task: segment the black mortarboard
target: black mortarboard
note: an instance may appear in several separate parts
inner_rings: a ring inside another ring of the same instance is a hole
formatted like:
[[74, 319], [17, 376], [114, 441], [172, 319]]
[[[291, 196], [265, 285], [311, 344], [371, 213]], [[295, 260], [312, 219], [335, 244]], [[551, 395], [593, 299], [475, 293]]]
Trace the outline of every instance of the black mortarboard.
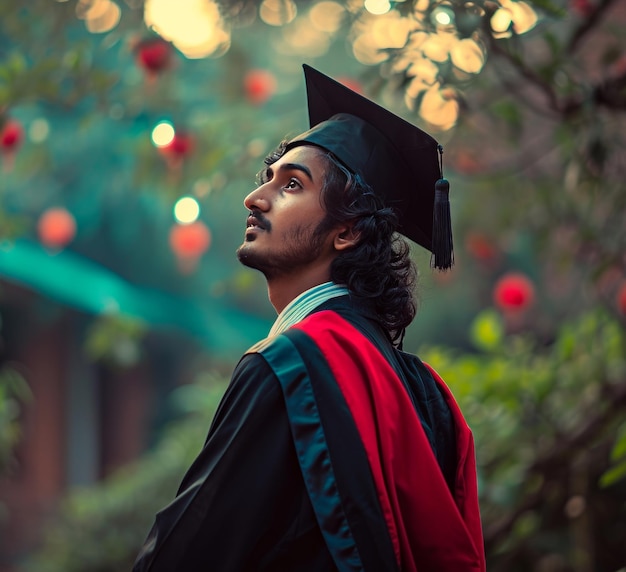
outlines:
[[324, 148], [335, 156], [351, 171], [359, 174], [378, 196], [397, 213], [400, 233], [433, 252], [432, 266], [442, 269], [449, 268], [453, 262], [448, 195], [449, 184], [442, 177], [440, 160], [443, 148], [428, 134], [401, 118], [311, 67], [304, 65], [310, 123], [311, 129], [291, 140], [287, 148], [303, 144], [311, 144]]

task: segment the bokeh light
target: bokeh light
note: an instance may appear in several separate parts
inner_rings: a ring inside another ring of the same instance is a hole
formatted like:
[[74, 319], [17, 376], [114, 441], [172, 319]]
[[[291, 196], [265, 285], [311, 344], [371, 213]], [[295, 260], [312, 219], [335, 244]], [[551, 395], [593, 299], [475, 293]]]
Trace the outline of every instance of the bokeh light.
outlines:
[[336, 32], [339, 28], [345, 15], [345, 8], [336, 2], [324, 0], [316, 4], [310, 9], [309, 16], [309, 20], [314, 27], [321, 31], [331, 33]]
[[439, 85], [435, 86], [425, 91], [421, 103], [420, 112], [424, 120], [428, 122], [435, 130], [440, 130], [444, 131], [450, 129], [455, 125], [458, 118], [459, 110], [458, 102], [454, 96], [454, 91], [450, 88], [442, 90]]
[[48, 209], [42, 213], [37, 222], [37, 231], [41, 242], [46, 246], [53, 249], [62, 249], [74, 239], [76, 232], [77, 225], [74, 217], [68, 210], [63, 207], [54, 207]]
[[436, 26], [440, 26], [444, 27], [449, 26], [453, 24], [455, 19], [454, 11], [450, 5], [446, 4], [441, 4], [434, 9], [431, 14], [431, 19]]
[[121, 10], [118, 4], [110, 0], [79, 0], [76, 6], [76, 14], [79, 19], [83, 19], [88, 30], [93, 33], [104, 33], [109, 31], [116, 27], [120, 20], [121, 16]]
[[291, 23], [296, 18], [297, 12], [296, 4], [291, 0], [264, 0], [259, 9], [259, 15], [262, 21], [271, 26], [280, 26]]
[[387, 81], [403, 87], [405, 105], [424, 120], [433, 130], [444, 131], [453, 128], [458, 118], [462, 90], [466, 89], [469, 81], [483, 70], [487, 59], [487, 44], [483, 35], [490, 32], [497, 39], [525, 33], [536, 25], [538, 16], [529, 4], [521, 1], [505, 0], [495, 2], [489, 14], [477, 3], [470, 1], [463, 2], [418, 0], [412, 3], [412, 10], [398, 8], [394, 2], [388, 10], [383, 2], [369, 0], [358, 9], [355, 2], [345, 3], [354, 16], [348, 37], [354, 57], [362, 64], [370, 66], [381, 66], [381, 73]]
[[144, 20], [147, 26], [155, 31], [162, 37], [171, 42], [188, 58], [218, 57], [224, 54], [230, 47], [230, 34], [220, 13], [219, 6], [211, 0], [178, 0], [174, 3], [170, 0], [146, 0], [144, 7]]
[[486, 55], [484, 48], [474, 40], [469, 38], [465, 38], [460, 40], [454, 44], [450, 52], [450, 57], [452, 62], [458, 69], [467, 73], [476, 74], [480, 72], [484, 66]]
[[164, 147], [172, 143], [174, 139], [175, 135], [175, 131], [173, 126], [170, 122], [166, 121], [162, 121], [155, 126], [152, 132], [151, 136], [153, 144], [158, 147]]
[[365, 0], [364, 5], [365, 9], [372, 14], [376, 15], [380, 15], [385, 14], [389, 12], [391, 8], [391, 3], [387, 0]]
[[35, 143], [41, 143], [47, 139], [49, 135], [50, 131], [49, 123], [46, 119], [42, 118], [37, 118], [32, 121], [29, 127], [28, 131], [28, 135], [31, 141]]
[[182, 197], [174, 204], [174, 216], [177, 221], [182, 224], [190, 224], [197, 220], [200, 213], [200, 207], [197, 201], [191, 197]]

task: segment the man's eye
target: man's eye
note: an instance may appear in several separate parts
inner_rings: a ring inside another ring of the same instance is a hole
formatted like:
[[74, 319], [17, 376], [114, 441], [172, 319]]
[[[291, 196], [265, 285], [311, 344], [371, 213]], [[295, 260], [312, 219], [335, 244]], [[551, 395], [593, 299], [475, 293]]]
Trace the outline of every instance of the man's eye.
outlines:
[[302, 188], [302, 186], [298, 180], [293, 178], [289, 180], [289, 182], [285, 185], [285, 189], [292, 189], [290, 190]]

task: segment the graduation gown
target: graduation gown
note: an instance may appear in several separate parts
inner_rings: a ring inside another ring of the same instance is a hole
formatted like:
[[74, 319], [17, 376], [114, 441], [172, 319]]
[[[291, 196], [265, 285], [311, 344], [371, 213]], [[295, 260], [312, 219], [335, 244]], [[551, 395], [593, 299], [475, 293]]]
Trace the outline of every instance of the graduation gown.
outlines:
[[345, 295], [325, 302], [301, 322], [284, 333], [257, 344], [241, 358], [212, 423], [205, 445], [185, 476], [172, 503], [160, 511], [134, 566], [134, 572], [211, 571], [397, 571], [480, 572], [485, 570], [472, 435], [447, 387], [435, 372], [416, 357], [397, 350], [367, 311]]

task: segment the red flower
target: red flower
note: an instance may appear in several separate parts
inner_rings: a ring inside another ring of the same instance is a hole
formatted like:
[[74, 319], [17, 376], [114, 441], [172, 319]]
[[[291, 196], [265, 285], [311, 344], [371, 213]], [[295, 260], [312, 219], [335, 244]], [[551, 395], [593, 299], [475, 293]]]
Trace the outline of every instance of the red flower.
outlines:
[[495, 304], [504, 312], [519, 312], [525, 310], [534, 302], [535, 290], [533, 283], [523, 274], [511, 272], [501, 277], [497, 282], [494, 288], [493, 296]]
[[195, 145], [194, 137], [190, 134], [182, 131], [176, 131], [175, 135], [169, 143], [158, 148], [166, 163], [170, 169], [177, 170], [181, 168], [187, 156], [193, 152]]
[[56, 208], [51, 208], [45, 211], [40, 217], [38, 221], [37, 228], [40, 240], [45, 245], [51, 248], [64, 248], [68, 243], [72, 241], [76, 233], [76, 222], [73, 216], [65, 208], [60, 207]]
[[17, 150], [23, 139], [23, 130], [21, 124], [14, 120], [8, 119], [0, 132], [0, 146], [3, 153], [9, 153]]
[[166, 145], [160, 147], [161, 152], [182, 158], [188, 155], [193, 151], [194, 145], [194, 138], [188, 133], [177, 131], [171, 141]]
[[155, 38], [140, 43], [137, 47], [137, 54], [136, 59], [138, 64], [150, 74], [156, 75], [168, 67], [171, 61], [172, 50], [169, 43], [159, 38]]
[[247, 72], [244, 78], [244, 88], [247, 99], [252, 103], [256, 105], [261, 105], [270, 99], [274, 94], [276, 90], [276, 86], [277, 82], [275, 76], [267, 70], [259, 69], [254, 69]]

